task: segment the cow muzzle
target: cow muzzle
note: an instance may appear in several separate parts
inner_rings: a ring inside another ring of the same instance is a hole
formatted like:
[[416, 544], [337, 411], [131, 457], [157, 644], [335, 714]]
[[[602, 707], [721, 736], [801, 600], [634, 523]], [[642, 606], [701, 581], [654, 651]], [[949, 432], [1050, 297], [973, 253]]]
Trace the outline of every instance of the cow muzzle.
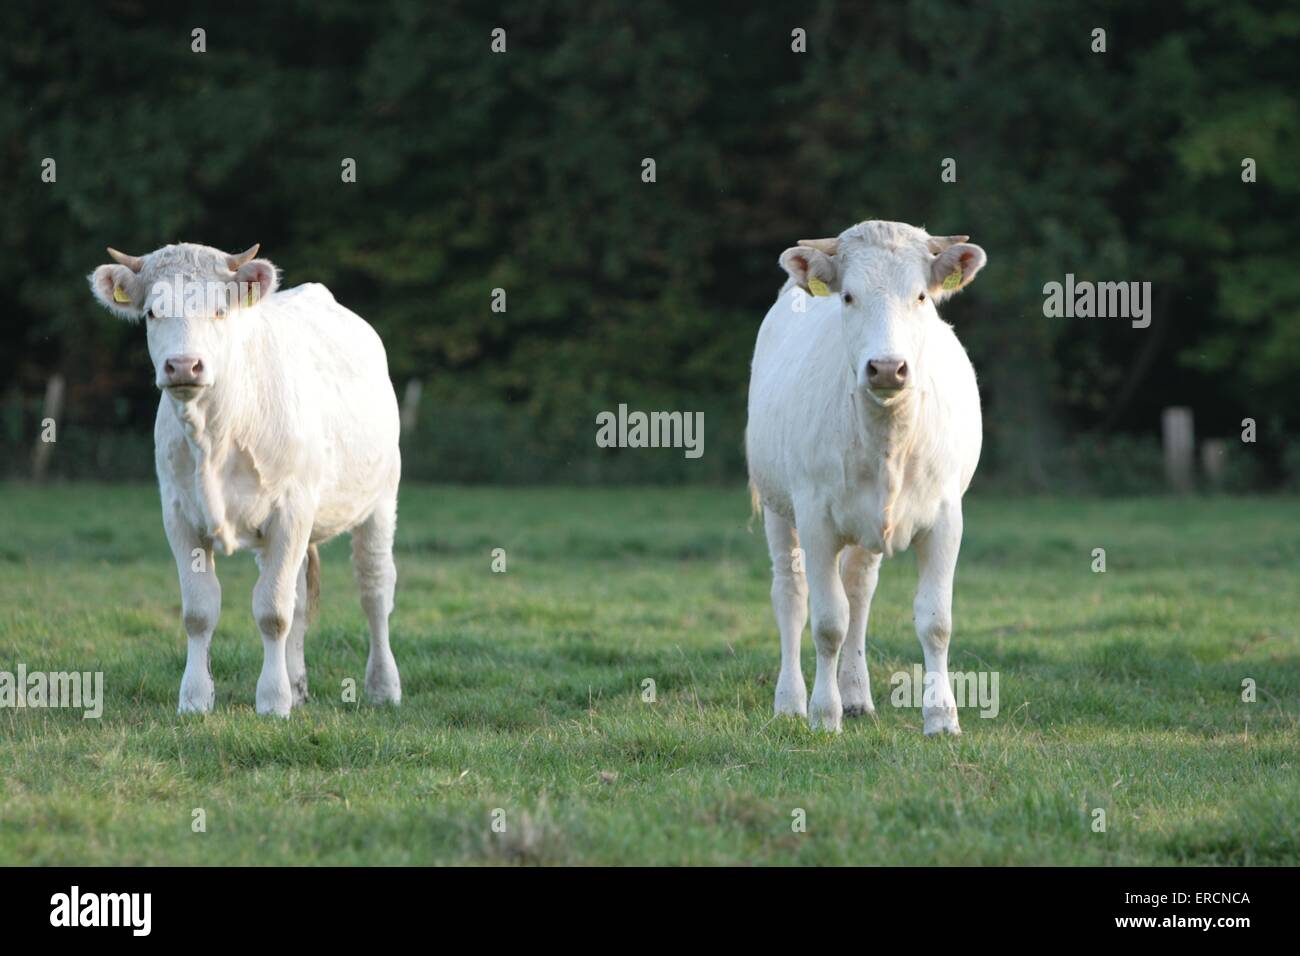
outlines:
[[879, 398], [887, 399], [897, 394], [909, 384], [910, 369], [905, 360], [893, 357], [873, 358], [866, 363], [865, 376], [867, 388]]
[[170, 357], [163, 362], [161, 373], [161, 387], [179, 396], [183, 397], [211, 384], [205, 364], [200, 356], [176, 355]]

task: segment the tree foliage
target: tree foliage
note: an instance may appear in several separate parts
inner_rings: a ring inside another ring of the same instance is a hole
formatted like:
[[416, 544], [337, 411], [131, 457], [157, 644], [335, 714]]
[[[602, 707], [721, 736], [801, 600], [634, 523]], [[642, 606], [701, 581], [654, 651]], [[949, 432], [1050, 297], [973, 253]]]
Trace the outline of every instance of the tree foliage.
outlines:
[[[1260, 420], [1262, 457], [1276, 471], [1300, 410], [1300, 273], [1289, 262], [1300, 189], [1293, 59], [1300, 14], [1288, 3], [1073, 4], [1050, 2], [751, 5], [747, 8], [656, 2], [313, 2], [190, 10], [116, 0], [102, 5], [31, 3], [0, 53], [0, 142], [4, 150], [6, 214], [0, 221], [0, 277], [7, 292], [0, 371], [28, 415], [6, 425], [11, 442], [33, 435], [30, 400], [55, 370], [70, 381], [69, 426], [85, 433], [146, 433], [155, 402], [141, 328], [112, 320], [92, 303], [83, 279], [110, 245], [140, 254], [172, 240], [239, 249], [259, 241], [290, 284], [318, 280], [377, 327], [388, 345], [394, 382], [425, 381], [424, 425], [406, 455], [423, 476], [493, 480], [731, 477], [738, 474], [749, 358], [757, 326], [782, 281], [775, 259], [800, 236], [834, 234], [861, 218], [891, 218], [974, 237], [990, 254], [979, 282], [945, 308], [980, 371], [990, 436], [984, 469], [1041, 484], [1070, 465], [1064, 453], [1076, 433], [1155, 435], [1161, 406], [1193, 405], [1201, 433], [1233, 435], [1244, 415]], [[594, 413], [622, 402], [645, 409], [707, 410], [706, 465], [662, 453], [632, 461], [594, 448]], [[1043, 316], [1043, 285], [1070, 273], [1089, 280], [1151, 281], [1157, 309], [1152, 326]], [[943, 159], [956, 159], [957, 183], [940, 182]], [[495, 27], [506, 29], [507, 52], [490, 52]], [[807, 30], [807, 53], [792, 52], [793, 29]], [[41, 182], [43, 159], [57, 161], [57, 182]], [[205, 29], [207, 53], [191, 51], [193, 28]], [[357, 182], [341, 182], [343, 159], [356, 160]], [[1107, 52], [1091, 51], [1095, 27], [1106, 29]], [[491, 311], [493, 289], [506, 290], [507, 312]], [[1242, 182], [1243, 159], [1256, 161], [1257, 182]], [[656, 182], [642, 182], [643, 159], [655, 159]]]

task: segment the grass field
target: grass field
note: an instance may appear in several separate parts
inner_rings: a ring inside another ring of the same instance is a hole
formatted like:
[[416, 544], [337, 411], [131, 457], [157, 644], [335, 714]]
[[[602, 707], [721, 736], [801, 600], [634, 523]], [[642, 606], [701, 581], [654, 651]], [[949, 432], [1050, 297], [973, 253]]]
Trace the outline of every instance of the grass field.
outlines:
[[[387, 863], [1300, 864], [1300, 501], [1292, 499], [967, 500], [966, 540], [957, 579], [952, 669], [998, 671], [1001, 713], [989, 720], [965, 710], [962, 738], [924, 739], [918, 710], [890, 706], [889, 677], [921, 660], [910, 618], [916, 564], [909, 554], [884, 565], [868, 645], [878, 716], [848, 721], [837, 738], [770, 714], [778, 653], [761, 525], [750, 533], [743, 489], [475, 489], [405, 486], [399, 519], [399, 587], [392, 639], [406, 693], [400, 711], [342, 702], [344, 679], [362, 681], [367, 643], [344, 540], [324, 549], [323, 605], [306, 651], [313, 699], [287, 723], [255, 716], [252, 702], [263, 651], [251, 618], [252, 557], [219, 560], [225, 608], [213, 646], [216, 713], [179, 719], [174, 712], [184, 657], [178, 589], [151, 486], [0, 486], [0, 670], [103, 670], [106, 702], [100, 721], [66, 710], [0, 710], [0, 864]], [[491, 573], [491, 549], [506, 548], [508, 572]], [[1106, 548], [1107, 573], [1090, 571], [1096, 547]], [[1257, 681], [1257, 703], [1241, 701], [1243, 679]], [[192, 832], [195, 808], [206, 812], [206, 833]], [[805, 673], [812, 684], [812, 642], [805, 636]], [[656, 682], [656, 702], [642, 701], [644, 679]], [[1095, 808], [1105, 809], [1106, 831], [1094, 832]], [[806, 812], [806, 833], [791, 827], [797, 809]]]

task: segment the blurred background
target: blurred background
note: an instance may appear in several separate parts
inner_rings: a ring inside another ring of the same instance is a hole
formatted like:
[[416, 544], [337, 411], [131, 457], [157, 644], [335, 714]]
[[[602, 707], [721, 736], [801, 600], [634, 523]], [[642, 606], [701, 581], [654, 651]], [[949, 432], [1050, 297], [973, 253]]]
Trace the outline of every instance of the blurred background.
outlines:
[[[190, 8], [114, 0], [99, 4], [11, 3], [0, 60], [0, 128], [4, 205], [0, 232], [0, 467], [6, 477], [146, 479], [152, 475], [152, 420], [158, 402], [141, 325], [117, 321], [93, 302], [84, 278], [112, 246], [137, 255], [178, 240], [241, 250], [255, 242], [283, 271], [284, 286], [318, 280], [381, 332], [408, 423], [403, 445], [406, 478], [475, 483], [741, 481], [745, 396], [755, 332], [783, 281], [776, 257], [799, 237], [832, 235], [865, 218], [901, 219], [940, 234], [969, 233], [990, 258], [973, 287], [944, 307], [980, 373], [987, 441], [976, 488], [1122, 494], [1166, 489], [1161, 416], [1170, 407], [1190, 409], [1195, 432], [1194, 486], [1235, 492], [1300, 487], [1300, 275], [1296, 242], [1300, 208], [1300, 120], [1294, 91], [1300, 8], [1285, 2], [1058, 3], [921, 1], [893, 4], [808, 4], [303, 2]], [[705, 412], [705, 456], [687, 461], [679, 450], [612, 451], [595, 447], [595, 413], [618, 407]], [[1043, 286], [1070, 273], [1080, 280], [1152, 282], [1153, 322], [1043, 317]], [[38, 453], [42, 417], [57, 412], [58, 442]], [[807, 53], [792, 53], [793, 29], [807, 30]], [[506, 53], [490, 52], [495, 27], [506, 29]], [[956, 159], [957, 182], [941, 182], [943, 159]], [[341, 182], [343, 159], [356, 159], [356, 183]], [[507, 312], [492, 312], [492, 289], [506, 290]], [[206, 53], [191, 51], [193, 29], [206, 30]], [[1094, 28], [1106, 30], [1106, 53], [1092, 53]], [[1256, 161], [1257, 182], [1242, 182], [1243, 159]], [[1242, 419], [1255, 420], [1257, 441], [1242, 442]], [[655, 159], [656, 182], [642, 182], [643, 159]], [[42, 181], [45, 159], [56, 160], [56, 181]]]

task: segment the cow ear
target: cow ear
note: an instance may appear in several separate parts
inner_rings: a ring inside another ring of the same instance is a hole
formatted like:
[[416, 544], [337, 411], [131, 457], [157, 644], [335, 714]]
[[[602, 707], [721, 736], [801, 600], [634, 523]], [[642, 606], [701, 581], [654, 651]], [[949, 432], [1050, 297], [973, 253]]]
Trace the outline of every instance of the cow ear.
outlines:
[[241, 297], [241, 307], [248, 307], [269, 296], [278, 288], [278, 270], [268, 259], [253, 259], [241, 266], [235, 274], [235, 278], [239, 284], [239, 293]]
[[977, 272], [983, 267], [987, 260], [984, 250], [979, 246], [967, 243], [958, 243], [950, 246], [930, 261], [929, 287], [932, 298], [941, 299], [963, 288], [972, 281]]
[[[800, 288], [813, 294], [826, 294], [839, 290], [838, 268], [834, 257], [807, 246], [796, 246], [786, 249], [781, 255], [779, 261], [782, 267]], [[810, 280], [815, 280], [810, 288]]]
[[123, 265], [106, 264], [98, 267], [88, 278], [94, 296], [103, 305], [119, 317], [135, 320], [141, 318], [145, 295], [145, 284], [139, 275]]

